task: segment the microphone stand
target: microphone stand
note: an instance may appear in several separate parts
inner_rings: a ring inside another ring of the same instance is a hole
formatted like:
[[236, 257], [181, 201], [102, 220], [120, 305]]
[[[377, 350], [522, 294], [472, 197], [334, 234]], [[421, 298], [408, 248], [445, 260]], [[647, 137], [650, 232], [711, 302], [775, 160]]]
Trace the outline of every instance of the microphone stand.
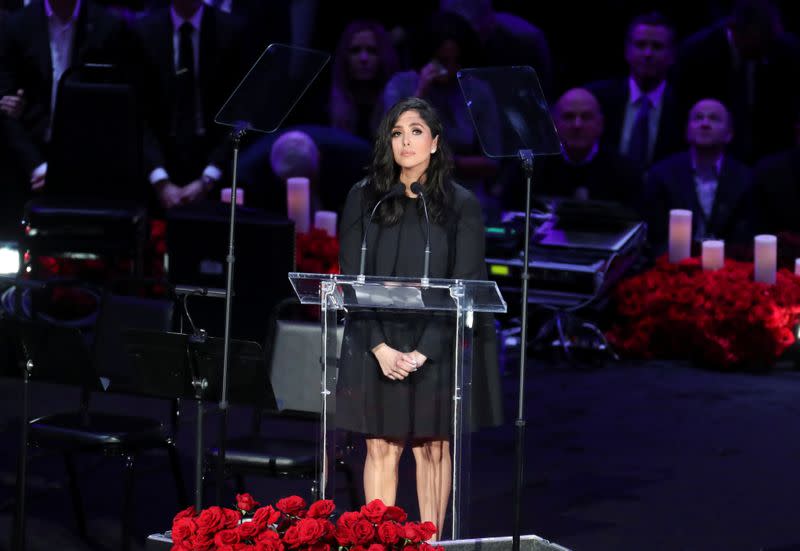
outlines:
[[424, 254], [424, 258], [423, 275], [421, 279], [421, 283], [422, 287], [428, 287], [429, 283], [430, 246], [430, 222], [427, 208], [427, 204], [423, 190], [422, 185], [417, 182], [411, 185], [411, 191], [419, 196], [422, 201], [426, 224], [426, 240]]
[[240, 143], [247, 130], [247, 125], [241, 124], [231, 134], [233, 145], [233, 156], [230, 209], [229, 238], [227, 261], [228, 266], [226, 282], [224, 329], [223, 348], [223, 366], [221, 396], [219, 406], [221, 416], [217, 464], [216, 504], [221, 504], [223, 497], [224, 476], [227, 430], [227, 417], [228, 403], [227, 399], [228, 387], [228, 375], [230, 355], [230, 334], [234, 268], [235, 263], [234, 244], [236, 206], [236, 191]]
[[521, 520], [520, 522], [522, 490], [524, 479], [524, 440], [526, 424], [524, 416], [524, 387], [527, 352], [527, 323], [529, 271], [530, 227], [531, 203], [531, 188], [534, 156], [531, 150], [520, 150], [519, 155], [525, 175], [526, 183], [525, 220], [523, 255], [523, 268], [521, 278], [522, 301], [521, 306], [521, 341], [519, 376], [518, 416], [515, 422], [516, 430], [515, 455], [515, 474], [513, 496], [513, 514], [514, 520], [512, 542], [512, 551], [520, 551]]

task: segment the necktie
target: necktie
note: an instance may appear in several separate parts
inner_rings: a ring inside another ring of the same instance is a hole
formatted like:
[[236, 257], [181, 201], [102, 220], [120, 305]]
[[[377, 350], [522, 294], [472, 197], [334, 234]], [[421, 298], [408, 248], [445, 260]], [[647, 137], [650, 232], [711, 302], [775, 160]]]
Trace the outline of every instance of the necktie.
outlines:
[[196, 118], [195, 71], [194, 62], [194, 52], [192, 42], [192, 34], [194, 30], [190, 23], [184, 21], [179, 28], [179, 44], [178, 67], [176, 71], [175, 118], [175, 127], [176, 139], [180, 142], [185, 142], [193, 137], [197, 131]]
[[628, 150], [628, 157], [642, 167], [647, 167], [649, 159], [649, 134], [650, 112], [652, 107], [652, 103], [648, 97], [643, 95], [639, 100], [639, 107], [634, 122], [631, 133]]

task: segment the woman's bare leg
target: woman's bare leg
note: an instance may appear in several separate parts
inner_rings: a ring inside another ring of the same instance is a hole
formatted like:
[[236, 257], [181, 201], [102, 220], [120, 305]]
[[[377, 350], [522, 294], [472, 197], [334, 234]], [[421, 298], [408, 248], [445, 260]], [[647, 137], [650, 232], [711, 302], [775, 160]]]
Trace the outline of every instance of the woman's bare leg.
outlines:
[[404, 446], [404, 442], [387, 440], [379, 438], [366, 438], [366, 444], [367, 450], [364, 471], [364, 483], [365, 497], [367, 503], [375, 499], [381, 499], [385, 505], [394, 505], [396, 501], [399, 462]]
[[421, 521], [429, 521], [434, 523], [437, 529], [436, 540], [441, 538], [451, 487], [451, 478], [452, 468], [449, 441], [445, 440], [430, 440], [413, 444], [412, 448], [416, 462], [417, 490]]

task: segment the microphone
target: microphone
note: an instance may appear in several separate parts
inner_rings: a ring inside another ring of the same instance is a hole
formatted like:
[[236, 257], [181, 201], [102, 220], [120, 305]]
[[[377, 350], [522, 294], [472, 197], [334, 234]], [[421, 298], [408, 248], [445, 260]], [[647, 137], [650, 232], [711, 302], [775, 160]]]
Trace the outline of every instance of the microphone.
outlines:
[[424, 255], [424, 262], [423, 275], [421, 279], [421, 283], [423, 287], [427, 287], [429, 283], [430, 244], [430, 222], [428, 213], [426, 200], [422, 185], [418, 182], [414, 182], [410, 187], [410, 190], [414, 193], [419, 196], [422, 201], [425, 219], [426, 221], [426, 239]]
[[371, 212], [364, 229], [364, 233], [361, 246], [360, 261], [359, 274], [357, 279], [359, 283], [364, 283], [365, 277], [365, 265], [367, 246], [367, 241], [368, 233], [371, 221], [381, 203], [389, 198], [401, 196], [405, 194], [405, 186], [401, 183], [397, 183], [376, 203]]

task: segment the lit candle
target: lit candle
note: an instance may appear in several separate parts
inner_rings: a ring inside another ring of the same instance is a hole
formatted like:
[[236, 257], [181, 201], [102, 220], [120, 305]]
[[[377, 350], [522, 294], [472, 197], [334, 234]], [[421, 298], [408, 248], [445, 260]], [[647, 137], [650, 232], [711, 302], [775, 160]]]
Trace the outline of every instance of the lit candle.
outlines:
[[[231, 188], [223, 188], [221, 191], [221, 201], [225, 203], [231, 203]], [[244, 190], [240, 188], [237, 188], [236, 193], [236, 204], [240, 206], [244, 204]]]
[[691, 256], [692, 216], [692, 212], [688, 210], [676, 209], [670, 210], [669, 227], [669, 261], [673, 263], [679, 262]]
[[795, 269], [794, 271], [795, 275], [800, 275], [800, 258], [797, 258], [795, 261]]
[[776, 277], [777, 247], [777, 238], [773, 235], [757, 235], [754, 239], [754, 280], [760, 282], [772, 284], [775, 283]]
[[315, 212], [314, 223], [314, 227], [325, 231], [332, 237], [336, 236], [337, 215], [336, 212], [320, 210]]
[[702, 257], [701, 259], [703, 270], [716, 270], [722, 268], [724, 265], [724, 241], [718, 240], [707, 240], [702, 243]]
[[287, 210], [288, 218], [294, 221], [296, 233], [304, 233], [308, 232], [310, 224], [310, 183], [308, 178], [302, 177], [293, 177], [287, 179]]

